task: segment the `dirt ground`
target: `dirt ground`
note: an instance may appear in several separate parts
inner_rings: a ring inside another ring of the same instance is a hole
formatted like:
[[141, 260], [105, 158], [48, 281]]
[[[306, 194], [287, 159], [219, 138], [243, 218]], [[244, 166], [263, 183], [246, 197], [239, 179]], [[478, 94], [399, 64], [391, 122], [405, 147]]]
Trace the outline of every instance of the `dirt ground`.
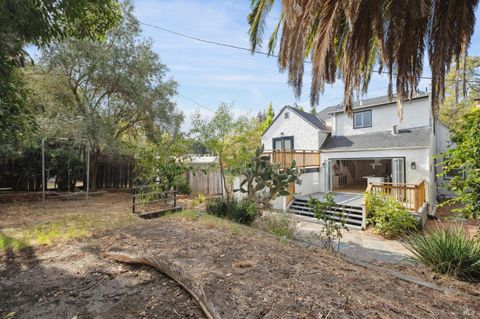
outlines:
[[[11, 232], [31, 224], [44, 223], [53, 219], [59, 221], [71, 215], [91, 214], [100, 225], [105, 220], [108, 226], [99, 225], [87, 237], [46, 246], [37, 246], [18, 252], [0, 253], [0, 319], [13, 312], [17, 318], [202, 318], [202, 314], [189, 295], [170, 280], [152, 269], [121, 264], [102, 258], [104, 252], [121, 252], [167, 259], [178, 264], [203, 285], [206, 294], [223, 318], [473, 318], [480, 317], [480, 284], [468, 284], [445, 279], [439, 284], [453, 288], [455, 293], [447, 294], [400, 280], [386, 274], [351, 264], [336, 256], [321, 250], [303, 248], [255, 230], [192, 212], [181, 213], [152, 220], [129, 219], [128, 196], [108, 193], [102, 198], [94, 199], [88, 208], [76, 203], [69, 208], [49, 208], [46, 212], [28, 204], [1, 206], [0, 225]], [[432, 274], [423, 269], [412, 266], [407, 272], [433, 281]]]

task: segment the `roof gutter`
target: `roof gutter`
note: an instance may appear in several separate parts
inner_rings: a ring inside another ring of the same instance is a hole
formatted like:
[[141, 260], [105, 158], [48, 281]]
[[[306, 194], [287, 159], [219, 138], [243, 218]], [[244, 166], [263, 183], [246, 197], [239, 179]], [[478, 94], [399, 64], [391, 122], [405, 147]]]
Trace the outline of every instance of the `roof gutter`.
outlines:
[[[364, 105], [359, 105], [359, 107], [353, 108], [353, 111], [364, 109], [369, 109], [367, 108], [375, 107], [397, 103], [396, 100], [392, 100], [391, 102], [383, 102], [370, 104]], [[414, 100], [426, 98], [429, 98], [430, 94], [425, 94], [427, 95], [415, 96], [417, 97], [412, 97], [412, 101]], [[345, 111], [342, 109], [338, 109], [340, 110], [336, 110], [328, 112], [328, 114], [342, 113]], [[403, 101], [409, 101], [411, 100], [407, 99]]]
[[324, 149], [320, 148], [320, 151], [324, 153], [345, 152], [353, 152], [368, 151], [389, 150], [397, 150], [418, 149], [423, 149], [431, 147], [428, 145], [426, 146], [420, 146], [402, 147], [398, 147], [378, 148], [373, 148], [353, 149]]

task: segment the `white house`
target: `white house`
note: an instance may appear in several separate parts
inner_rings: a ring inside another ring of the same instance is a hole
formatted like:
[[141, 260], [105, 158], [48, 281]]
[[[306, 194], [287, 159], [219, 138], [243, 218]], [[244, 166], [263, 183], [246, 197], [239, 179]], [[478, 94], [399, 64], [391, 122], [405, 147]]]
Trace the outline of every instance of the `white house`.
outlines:
[[295, 187], [295, 198], [279, 198], [272, 205], [276, 208], [303, 215], [312, 214], [305, 203], [310, 196], [319, 197], [328, 192], [334, 191], [336, 202], [341, 210], [348, 210], [347, 223], [361, 227], [365, 227], [365, 209], [362, 205], [365, 191], [381, 191], [393, 194], [413, 212], [425, 220], [427, 212], [434, 215], [438, 195], [448, 195], [448, 191], [441, 186], [446, 182], [437, 178], [437, 167], [438, 155], [447, 149], [449, 142], [449, 130], [432, 115], [430, 94], [418, 94], [409, 101], [403, 101], [403, 121], [397, 114], [396, 100], [389, 100], [386, 96], [364, 100], [354, 104], [352, 118], [345, 113], [342, 105], [329, 107], [315, 115], [285, 105], [261, 138], [267, 154], [272, 152], [272, 160], [286, 163], [294, 159], [304, 171], [301, 177], [302, 184]]

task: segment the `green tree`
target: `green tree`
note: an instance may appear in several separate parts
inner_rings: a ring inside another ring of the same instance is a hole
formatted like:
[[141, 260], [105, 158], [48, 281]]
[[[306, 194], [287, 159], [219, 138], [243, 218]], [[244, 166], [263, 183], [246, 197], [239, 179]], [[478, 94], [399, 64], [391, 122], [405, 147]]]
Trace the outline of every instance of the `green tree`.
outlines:
[[98, 167], [98, 157], [103, 152], [122, 151], [127, 142], [135, 143], [144, 136], [153, 141], [159, 139], [165, 133], [176, 134], [183, 119], [183, 115], [177, 111], [175, 103], [171, 99], [176, 92], [176, 82], [166, 79], [167, 67], [160, 63], [158, 55], [152, 51], [152, 41], [140, 39], [140, 29], [138, 20], [133, 16], [133, 7], [127, 2], [122, 8], [124, 18], [115, 28], [108, 32], [104, 42], [85, 40], [72, 40], [53, 45], [43, 51], [39, 65], [32, 73], [36, 76], [40, 73], [42, 82], [33, 81], [32, 86], [35, 90], [33, 102], [44, 106], [47, 111], [42, 127], [45, 135], [68, 136], [86, 138], [91, 148], [91, 182], [95, 180]]
[[190, 168], [189, 159], [190, 142], [181, 135], [175, 135], [163, 134], [156, 143], [148, 143], [144, 146], [138, 148], [138, 158], [136, 162], [136, 182], [141, 185], [147, 184], [157, 184], [160, 190], [167, 191], [177, 187], [184, 179], [186, 171]]
[[475, 56], [471, 56], [462, 61], [458, 68], [451, 70], [447, 76], [447, 83], [445, 100], [444, 101], [440, 108], [440, 119], [450, 128], [454, 128], [456, 124], [460, 122], [462, 117], [469, 111], [474, 103], [474, 98], [480, 97], [480, 57]]
[[249, 120], [245, 115], [235, 119], [230, 105], [222, 102], [212, 118], [203, 118], [199, 112], [195, 113], [192, 119], [192, 132], [198, 142], [202, 143], [205, 147], [218, 157], [220, 171], [222, 178], [223, 187], [226, 193], [227, 201], [231, 200], [232, 196], [231, 181], [229, 181], [233, 175], [245, 161], [246, 154], [249, 150], [246, 144], [246, 134], [249, 130]]
[[270, 126], [273, 121], [275, 117], [275, 112], [274, 112], [272, 103], [270, 103], [267, 109], [265, 119], [263, 123], [263, 130], [265, 130]]
[[[42, 47], [54, 41], [60, 41], [70, 37], [97, 39], [102, 39], [108, 30], [118, 22], [121, 16], [118, 0], [107, 0], [103, 1], [91, 0], [0, 0], [0, 131], [1, 141], [0, 146], [4, 151], [10, 147], [14, 148], [18, 145], [10, 143], [13, 138], [24, 135], [34, 121], [31, 110], [25, 104], [25, 92], [24, 83], [18, 73], [18, 68], [26, 65], [29, 58], [28, 53], [23, 49], [27, 45], [34, 45]], [[5, 134], [9, 139], [4, 139]]]
[[480, 218], [480, 108], [473, 108], [461, 118], [461, 120], [456, 126], [452, 127], [451, 140], [455, 147], [449, 150], [444, 154], [443, 170], [442, 174], [456, 172], [457, 174], [450, 180], [449, 185], [451, 189], [458, 195], [449, 202], [458, 202], [464, 205], [462, 208], [456, 210], [468, 218]]

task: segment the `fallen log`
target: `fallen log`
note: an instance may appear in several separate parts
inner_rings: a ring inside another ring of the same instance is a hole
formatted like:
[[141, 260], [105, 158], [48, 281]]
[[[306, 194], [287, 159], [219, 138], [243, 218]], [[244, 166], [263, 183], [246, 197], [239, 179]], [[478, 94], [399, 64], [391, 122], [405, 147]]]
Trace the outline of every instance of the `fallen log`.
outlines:
[[167, 261], [164, 259], [156, 257], [147, 257], [135, 256], [124, 253], [104, 253], [102, 257], [119, 262], [131, 264], [141, 264], [149, 266], [161, 272], [176, 282], [186, 291], [190, 294], [205, 315], [209, 319], [219, 319], [221, 318], [214, 306], [213, 303], [208, 300], [201, 285], [193, 280], [180, 266], [172, 262]]

